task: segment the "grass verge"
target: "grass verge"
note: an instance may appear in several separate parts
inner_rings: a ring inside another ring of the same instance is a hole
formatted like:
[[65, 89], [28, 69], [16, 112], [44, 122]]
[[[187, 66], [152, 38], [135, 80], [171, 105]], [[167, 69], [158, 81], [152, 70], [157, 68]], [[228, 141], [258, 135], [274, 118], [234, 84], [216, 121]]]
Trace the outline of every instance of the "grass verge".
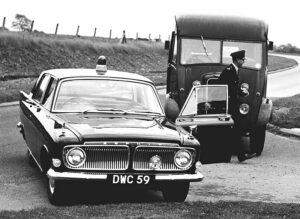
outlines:
[[273, 111], [271, 124], [284, 128], [300, 128], [300, 94], [298, 94], [293, 96], [284, 98], [280, 98], [273, 100]]
[[130, 203], [112, 204], [90, 205], [65, 207], [37, 208], [32, 210], [10, 211], [4, 211], [0, 212], [0, 218], [83, 218], [215, 218], [238, 218], [236, 219], [245, 218], [300, 218], [300, 204], [282, 204], [253, 202], [219, 202], [215, 203], [203, 202], [185, 202], [183, 203]]

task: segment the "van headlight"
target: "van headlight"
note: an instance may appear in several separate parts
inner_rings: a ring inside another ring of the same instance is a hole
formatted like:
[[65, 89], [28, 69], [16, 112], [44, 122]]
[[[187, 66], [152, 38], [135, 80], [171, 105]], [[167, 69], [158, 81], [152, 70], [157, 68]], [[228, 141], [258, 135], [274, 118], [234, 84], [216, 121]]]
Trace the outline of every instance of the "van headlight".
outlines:
[[84, 151], [80, 148], [71, 148], [66, 155], [66, 160], [69, 165], [73, 167], [78, 167], [84, 164], [84, 163], [86, 159], [86, 155]]
[[240, 105], [239, 110], [242, 115], [245, 115], [249, 113], [249, 109], [250, 109], [249, 105], [245, 103], [244, 103]]
[[174, 157], [174, 161], [176, 166], [181, 169], [187, 169], [191, 166], [192, 162], [192, 156], [191, 152], [187, 151], [189, 150], [182, 149], [178, 151], [177, 151]]

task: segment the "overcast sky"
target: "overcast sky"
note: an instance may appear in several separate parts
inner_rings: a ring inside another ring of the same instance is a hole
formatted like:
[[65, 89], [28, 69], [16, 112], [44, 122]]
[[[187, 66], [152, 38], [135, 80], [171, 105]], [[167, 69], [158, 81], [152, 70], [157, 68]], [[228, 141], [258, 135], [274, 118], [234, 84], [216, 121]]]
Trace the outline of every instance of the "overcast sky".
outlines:
[[277, 45], [290, 43], [300, 48], [300, 4], [299, 0], [272, 1], [266, 0], [158, 0], [88, 0], [5, 0], [1, 2], [0, 13], [0, 19], [6, 18], [6, 27], [11, 29], [11, 24], [16, 13], [22, 14], [35, 21], [34, 25], [34, 29], [48, 33], [54, 33], [56, 25], [59, 22], [58, 34], [76, 34], [77, 26], [80, 25], [79, 35], [93, 36], [94, 32], [94, 28], [97, 28], [97, 36], [104, 36], [108, 37], [110, 28], [114, 38], [115, 36], [122, 37], [122, 30], [126, 30], [126, 36], [135, 38], [137, 31], [140, 37], [148, 38], [149, 34], [154, 38], [158, 38], [160, 34], [163, 40], [167, 39], [175, 25], [174, 18], [176, 14], [188, 13], [234, 15], [259, 18], [265, 21], [269, 24], [269, 39], [273, 41]]

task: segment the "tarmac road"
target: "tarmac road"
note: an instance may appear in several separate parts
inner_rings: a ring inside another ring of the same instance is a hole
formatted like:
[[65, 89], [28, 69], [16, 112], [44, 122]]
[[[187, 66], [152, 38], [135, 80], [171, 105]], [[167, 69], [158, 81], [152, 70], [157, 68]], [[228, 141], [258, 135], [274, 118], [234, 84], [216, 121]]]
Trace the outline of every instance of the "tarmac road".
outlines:
[[282, 56], [287, 58], [291, 58], [297, 61], [299, 65], [295, 67], [284, 71], [278, 72], [275, 74], [269, 74], [268, 76], [267, 97], [285, 97], [294, 95], [300, 93], [300, 88], [299, 84], [300, 80], [300, 56], [290, 55], [285, 55], [271, 54], [273, 55]]
[[[273, 202], [300, 203], [300, 140], [284, 138], [267, 132], [265, 149], [262, 155], [240, 164], [234, 156], [231, 163], [229, 163], [203, 165], [203, 172], [206, 177], [203, 182], [196, 183], [192, 183], [187, 201], [194, 201], [199, 200], [206, 201], [235, 200]], [[18, 106], [9, 106], [0, 108], [0, 183], [1, 187], [0, 192], [0, 210], [12, 210], [29, 209], [41, 206], [50, 206], [46, 194], [45, 179], [40, 173], [38, 169], [29, 166], [27, 160], [25, 143], [17, 129], [16, 125], [19, 120], [19, 111]], [[85, 204], [93, 200], [97, 203], [110, 202], [144, 202], [161, 201], [162, 197], [160, 192], [117, 190], [108, 190], [100, 195], [93, 192], [81, 189], [82, 193], [80, 197], [72, 203], [79, 204]]]

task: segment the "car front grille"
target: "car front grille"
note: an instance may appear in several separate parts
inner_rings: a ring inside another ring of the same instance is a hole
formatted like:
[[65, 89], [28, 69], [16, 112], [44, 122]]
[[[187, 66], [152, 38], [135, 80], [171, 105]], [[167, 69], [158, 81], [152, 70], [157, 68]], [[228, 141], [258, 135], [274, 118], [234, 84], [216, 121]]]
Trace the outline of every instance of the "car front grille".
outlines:
[[[84, 146], [78, 146], [85, 151], [86, 155], [86, 162], [82, 165], [78, 167], [74, 167], [67, 163], [65, 158], [65, 165], [69, 168], [73, 169], [88, 170], [125, 170], [128, 168], [129, 164], [129, 147], [127, 146], [120, 146], [122, 145], [116, 146], [112, 145], [100, 146], [94, 146], [92, 145], [88, 146], [82, 145]], [[74, 148], [70, 146], [64, 148], [64, 158], [67, 153], [69, 149]]]
[[152, 156], [158, 156], [161, 158], [162, 162], [161, 166], [159, 170], [164, 171], [181, 170], [175, 165], [174, 161], [174, 157], [175, 153], [181, 148], [167, 148], [155, 147], [151, 148], [147, 147], [137, 147], [134, 154], [133, 163], [133, 169], [136, 170], [152, 170], [149, 165], [149, 162]]
[[[152, 171], [149, 164], [150, 160], [153, 156], [157, 156], [161, 158], [161, 166], [158, 171], [178, 171], [182, 170], [175, 165], [174, 160], [174, 156], [176, 152], [182, 148], [175, 144], [164, 143], [126, 142], [89, 142], [82, 145], [73, 145], [65, 146], [63, 151], [64, 163], [67, 168], [79, 170], [87, 170], [122, 171], [126, 170], [130, 168], [137, 171]], [[66, 160], [66, 155], [68, 151], [74, 147], [78, 147], [84, 150], [86, 154], [86, 162], [82, 165], [78, 167], [75, 167], [69, 164]], [[191, 152], [194, 159], [196, 151], [192, 148], [184, 148]], [[130, 165], [130, 160], [132, 161], [132, 165]]]

